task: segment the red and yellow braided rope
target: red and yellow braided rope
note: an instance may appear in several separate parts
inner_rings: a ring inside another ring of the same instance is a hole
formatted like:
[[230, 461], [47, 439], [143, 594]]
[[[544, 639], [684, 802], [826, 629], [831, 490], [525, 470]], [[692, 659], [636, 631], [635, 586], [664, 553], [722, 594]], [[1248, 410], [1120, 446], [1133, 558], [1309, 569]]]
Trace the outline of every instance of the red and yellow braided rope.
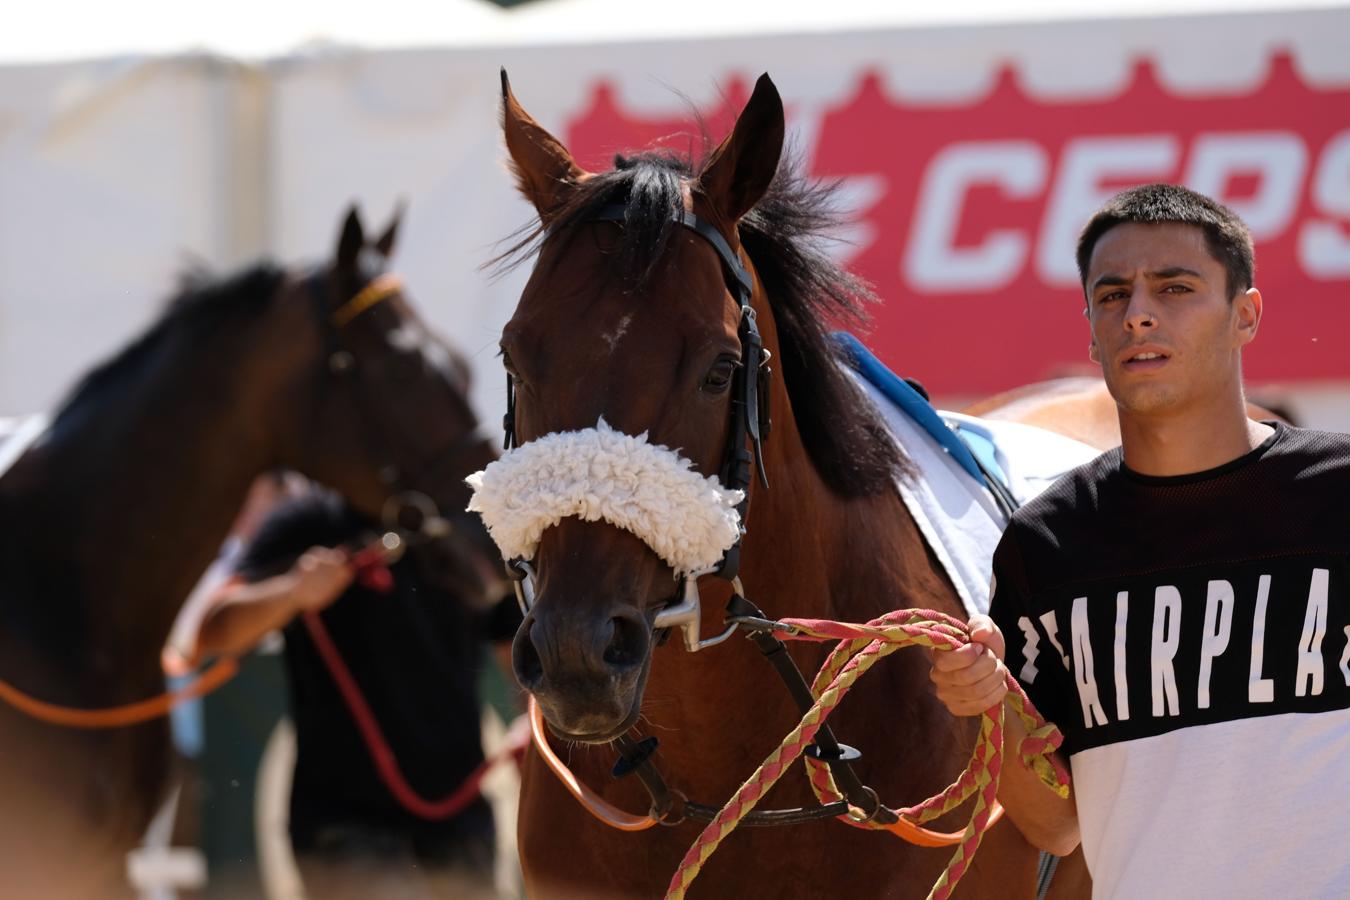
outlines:
[[[941, 651], [954, 650], [970, 642], [964, 622], [932, 610], [899, 610], [862, 625], [811, 619], [784, 619], [785, 639], [840, 641], [811, 686], [817, 701], [777, 748], [733, 796], [690, 848], [668, 886], [666, 900], [681, 900], [718, 845], [739, 824], [812, 741], [819, 730], [857, 679], [880, 659], [905, 646], [922, 646]], [[1002, 767], [1003, 703], [982, 713], [980, 733], [969, 764], [957, 779], [942, 792], [914, 806], [895, 810], [905, 827], [887, 826], [841, 816], [842, 820], [859, 827], [888, 830], [927, 846], [958, 844], [953, 857], [928, 896], [937, 900], [948, 898], [972, 860], [985, 831], [1002, 812], [995, 799]], [[1029, 733], [1018, 750], [1022, 760], [1062, 797], [1068, 797], [1068, 775], [1052, 754], [1063, 739], [1057, 729], [1043, 720], [1015, 680], [1008, 675], [1009, 701]], [[963, 834], [944, 835], [918, 827], [955, 809], [973, 797], [976, 803]], [[806, 759], [813, 789], [822, 802], [833, 802], [841, 798], [826, 764]]]

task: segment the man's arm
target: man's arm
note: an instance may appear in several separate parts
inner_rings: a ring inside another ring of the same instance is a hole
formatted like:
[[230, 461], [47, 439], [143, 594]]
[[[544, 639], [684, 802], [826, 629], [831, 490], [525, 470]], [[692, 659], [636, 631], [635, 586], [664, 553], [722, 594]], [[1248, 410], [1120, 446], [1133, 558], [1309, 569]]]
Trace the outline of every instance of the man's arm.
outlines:
[[[1021, 762], [1018, 748], [1026, 733], [1020, 719], [1009, 708], [1004, 727], [1004, 762], [998, 797], [1010, 817], [1029, 842], [1041, 849], [1065, 857], [1079, 845], [1080, 837], [1077, 813], [1072, 789], [1068, 799], [1062, 799]], [[931, 676], [938, 697], [954, 716], [973, 716], [1006, 699], [1008, 692], [1004, 662], [1005, 644], [1000, 630], [988, 616], [977, 615], [969, 621], [972, 643], [955, 651], [934, 651]]]
[[355, 574], [346, 554], [338, 549], [316, 546], [302, 554], [288, 571], [273, 577], [249, 583], [236, 576], [223, 584], [212, 599], [199, 631], [191, 662], [195, 665], [205, 656], [243, 653], [255, 646], [266, 634], [285, 625], [302, 612], [320, 610], [330, 605], [348, 588]]

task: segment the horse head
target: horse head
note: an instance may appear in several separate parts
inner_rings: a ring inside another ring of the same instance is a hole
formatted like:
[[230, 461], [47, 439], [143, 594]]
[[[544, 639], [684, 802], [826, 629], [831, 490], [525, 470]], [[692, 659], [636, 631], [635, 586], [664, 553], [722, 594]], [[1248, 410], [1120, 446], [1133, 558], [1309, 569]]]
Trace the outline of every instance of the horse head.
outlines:
[[368, 517], [414, 540], [425, 540], [435, 552], [419, 556], [438, 560], [441, 578], [468, 600], [491, 600], [487, 586], [497, 580], [494, 550], [479, 519], [463, 512], [469, 494], [462, 477], [496, 457], [490, 438], [481, 431], [468, 399], [470, 368], [463, 357], [422, 322], [399, 279], [387, 271], [398, 233], [399, 212], [376, 240], [368, 240], [355, 206], [344, 218], [332, 261], [303, 278], [287, 279], [281, 287], [294, 327], [273, 336], [278, 365], [291, 369], [279, 394], [275, 427], [280, 465], [296, 469], [338, 491]]
[[[658, 617], [680, 600], [680, 578], [712, 569], [738, 536], [735, 509], [749, 488], [746, 422], [735, 415], [747, 385], [760, 386], [760, 358], [746, 342], [760, 312], [763, 344], [772, 355], [778, 343], [755, 273], [741, 247], [736, 224], [763, 197], [777, 170], [785, 133], [782, 103], [769, 78], [762, 77], [731, 134], [696, 168], [659, 153], [619, 159], [613, 172], [588, 173], [516, 101], [503, 74], [504, 131], [519, 188], [539, 213], [538, 261], [501, 339], [502, 358], [513, 386], [512, 439], [540, 459], [522, 477], [545, 487], [528, 502], [551, 521], [536, 523], [530, 553], [538, 575], [534, 600], [514, 643], [514, 663], [518, 680], [534, 695], [552, 728], [566, 738], [596, 742], [610, 740], [636, 722], [661, 623]], [[514, 504], [524, 504], [517, 479]], [[501, 506], [514, 502], [502, 491]]]

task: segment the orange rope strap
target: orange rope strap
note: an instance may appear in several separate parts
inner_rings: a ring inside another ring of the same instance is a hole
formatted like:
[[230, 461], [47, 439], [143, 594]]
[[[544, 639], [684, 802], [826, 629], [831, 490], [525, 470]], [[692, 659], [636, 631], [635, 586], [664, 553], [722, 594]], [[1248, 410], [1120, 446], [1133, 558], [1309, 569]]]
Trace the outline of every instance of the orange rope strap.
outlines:
[[82, 729], [106, 729], [138, 724], [166, 715], [177, 705], [188, 700], [201, 697], [220, 687], [238, 672], [238, 661], [232, 657], [223, 657], [189, 684], [175, 691], [163, 693], [148, 699], [120, 706], [103, 709], [84, 709], [62, 706], [35, 699], [4, 681], [0, 681], [0, 698], [18, 710], [49, 724]]
[[612, 805], [582, 783], [558, 757], [549, 745], [542, 713], [534, 697], [529, 696], [528, 711], [532, 739], [537, 750], [547, 766], [588, 812], [605, 824], [616, 829], [630, 832], [643, 831], [657, 824], [659, 820], [651, 815], [639, 816], [628, 813]]
[[386, 273], [375, 278], [354, 296], [335, 311], [331, 317], [332, 324], [340, 329], [363, 312], [402, 290], [402, 281], [397, 275]]

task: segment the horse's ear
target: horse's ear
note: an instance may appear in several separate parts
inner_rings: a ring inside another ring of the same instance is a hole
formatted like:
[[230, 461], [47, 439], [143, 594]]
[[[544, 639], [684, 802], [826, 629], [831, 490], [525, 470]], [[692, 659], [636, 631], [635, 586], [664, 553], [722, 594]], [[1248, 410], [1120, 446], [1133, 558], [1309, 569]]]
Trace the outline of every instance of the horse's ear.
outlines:
[[712, 153], [699, 178], [700, 191], [727, 222], [734, 223], [747, 213], [765, 194], [777, 170], [785, 138], [785, 119], [781, 96], [766, 73], [758, 78], [753, 92], [730, 134]]
[[541, 126], [521, 107], [511, 90], [505, 68], [501, 72], [503, 132], [519, 190], [535, 207], [544, 223], [548, 224], [567, 199], [574, 187], [587, 174], [575, 161], [564, 145]]
[[345, 272], [352, 272], [356, 270], [358, 258], [365, 241], [363, 228], [357, 207], [354, 203], [349, 209], [343, 225], [339, 240], [335, 259], [337, 270]]
[[400, 199], [389, 224], [374, 245], [378, 252], [387, 259], [391, 257], [395, 244], [399, 227], [406, 208], [406, 202]]

